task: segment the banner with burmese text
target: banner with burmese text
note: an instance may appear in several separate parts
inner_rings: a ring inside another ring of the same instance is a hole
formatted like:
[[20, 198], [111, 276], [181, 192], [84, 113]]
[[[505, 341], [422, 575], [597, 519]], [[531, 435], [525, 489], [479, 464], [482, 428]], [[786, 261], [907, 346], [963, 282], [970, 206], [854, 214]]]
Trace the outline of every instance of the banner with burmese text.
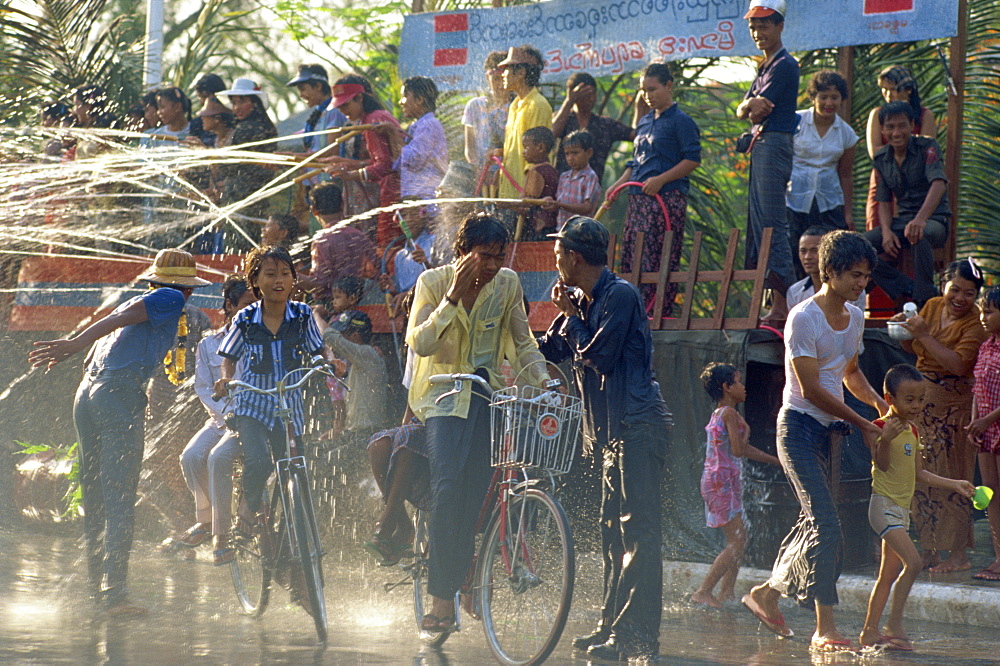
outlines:
[[[551, 0], [518, 6], [406, 15], [399, 57], [401, 76], [423, 75], [432, 78], [442, 90], [476, 90], [484, 87], [483, 63], [489, 52], [529, 43], [540, 50], [546, 59], [542, 82], [562, 82], [574, 71], [585, 71], [597, 77], [641, 69], [646, 63], [697, 57], [746, 56], [759, 54], [742, 19], [750, 0]], [[855, 45], [946, 38], [957, 34], [957, 0], [789, 0], [783, 42], [791, 52]]]

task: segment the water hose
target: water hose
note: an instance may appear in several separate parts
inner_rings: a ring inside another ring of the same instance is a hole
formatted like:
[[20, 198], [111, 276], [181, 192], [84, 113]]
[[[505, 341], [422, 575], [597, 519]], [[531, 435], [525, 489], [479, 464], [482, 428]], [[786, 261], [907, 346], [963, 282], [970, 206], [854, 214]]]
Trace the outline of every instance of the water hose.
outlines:
[[784, 340], [783, 332], [771, 326], [764, 324], [759, 324], [758, 328], [769, 331], [775, 334], [779, 339]]
[[498, 165], [501, 172], [519, 193], [523, 195], [525, 190], [518, 184], [505, 167], [502, 161], [499, 157], [494, 156], [492, 159]]
[[[609, 193], [606, 199], [595, 215], [595, 219], [599, 220], [603, 213], [607, 211], [617, 198], [621, 190], [628, 186], [635, 186], [642, 187], [644, 183], [636, 181], [628, 181], [617, 186]], [[664, 201], [659, 193], [653, 195], [659, 205], [665, 220], [666, 226], [665, 230], [670, 231], [672, 228], [669, 214]]]

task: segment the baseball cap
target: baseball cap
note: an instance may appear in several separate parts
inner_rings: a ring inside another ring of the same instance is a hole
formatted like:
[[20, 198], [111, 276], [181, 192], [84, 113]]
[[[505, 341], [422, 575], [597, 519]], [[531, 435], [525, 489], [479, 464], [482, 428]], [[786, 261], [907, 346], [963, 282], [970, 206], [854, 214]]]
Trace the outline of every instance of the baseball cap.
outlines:
[[289, 81], [286, 85], [290, 87], [300, 83], [317, 82], [328, 83], [328, 77], [324, 67], [317, 64], [308, 64], [304, 65], [300, 65], [298, 75]]
[[586, 249], [607, 250], [610, 238], [608, 230], [597, 220], [583, 216], [577, 215], [570, 218], [559, 232], [547, 235], [550, 238], [554, 238], [562, 242], [568, 249], [580, 251]]
[[346, 310], [330, 322], [330, 327], [339, 332], [346, 334], [357, 332], [362, 334], [363, 338], [371, 333], [372, 327], [371, 320], [367, 314], [358, 310]]
[[783, 19], [786, 13], [786, 5], [785, 0], [751, 0], [748, 12], [744, 15], [744, 19], [768, 17], [776, 13], [778, 13]]

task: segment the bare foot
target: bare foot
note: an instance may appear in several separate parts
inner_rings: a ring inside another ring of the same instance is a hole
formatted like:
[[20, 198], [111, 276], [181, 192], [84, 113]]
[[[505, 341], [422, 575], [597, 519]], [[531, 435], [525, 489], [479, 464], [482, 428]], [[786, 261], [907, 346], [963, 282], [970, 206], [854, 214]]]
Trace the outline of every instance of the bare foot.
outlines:
[[721, 608], [722, 604], [709, 592], [704, 592], [699, 589], [693, 593], [690, 599], [693, 603], [704, 605], [713, 608]]
[[925, 570], [931, 567], [936, 566], [941, 563], [941, 558], [937, 551], [924, 551], [922, 554], [922, 565]]
[[721, 592], [717, 598], [721, 604], [724, 604], [737, 601], [737, 597], [734, 590], [728, 590], [724, 592]]
[[968, 570], [971, 568], [971, 564], [967, 557], [964, 553], [958, 556], [950, 556], [944, 561], [936, 565], [929, 568], [929, 573], [950, 573]]

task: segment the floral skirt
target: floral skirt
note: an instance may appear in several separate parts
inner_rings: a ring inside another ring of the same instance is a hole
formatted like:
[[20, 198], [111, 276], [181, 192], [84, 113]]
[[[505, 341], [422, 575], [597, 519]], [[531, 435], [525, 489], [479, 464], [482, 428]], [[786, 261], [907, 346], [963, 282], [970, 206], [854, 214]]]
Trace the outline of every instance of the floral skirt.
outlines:
[[[656, 199], [641, 193], [632, 193], [629, 198], [626, 221], [624, 225], [621, 266], [622, 273], [628, 273], [633, 270], [634, 252], [637, 232], [645, 233], [640, 267], [641, 272], [658, 272], [660, 267], [666, 225], [662, 211]], [[683, 233], [686, 220], [687, 194], [676, 190], [662, 195], [674, 234], [670, 256], [670, 271], [678, 270], [683, 243]], [[677, 284], [667, 282], [664, 294], [663, 317], [670, 317], [677, 293]], [[648, 315], [654, 312], [656, 285], [646, 284], [640, 286]]]

